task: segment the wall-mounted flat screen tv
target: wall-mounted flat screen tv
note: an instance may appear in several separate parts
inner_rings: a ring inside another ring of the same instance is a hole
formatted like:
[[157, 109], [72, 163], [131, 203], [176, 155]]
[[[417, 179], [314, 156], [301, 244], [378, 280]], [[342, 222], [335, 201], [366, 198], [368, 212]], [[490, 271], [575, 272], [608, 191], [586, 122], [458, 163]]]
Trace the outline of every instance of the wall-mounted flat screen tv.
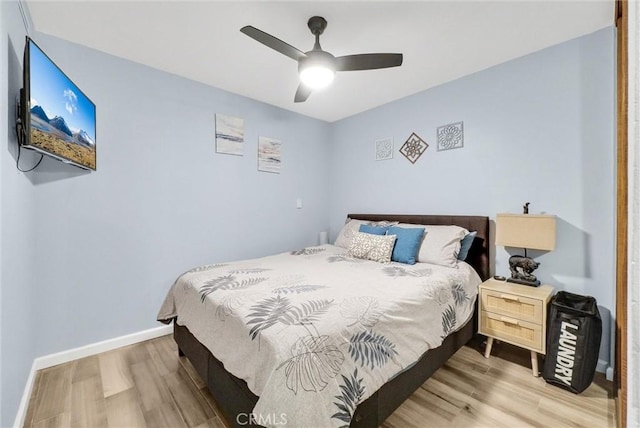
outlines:
[[27, 36], [24, 57], [24, 87], [22, 92], [21, 113], [24, 132], [22, 147], [31, 149], [85, 169], [96, 170], [96, 106], [28, 36]]

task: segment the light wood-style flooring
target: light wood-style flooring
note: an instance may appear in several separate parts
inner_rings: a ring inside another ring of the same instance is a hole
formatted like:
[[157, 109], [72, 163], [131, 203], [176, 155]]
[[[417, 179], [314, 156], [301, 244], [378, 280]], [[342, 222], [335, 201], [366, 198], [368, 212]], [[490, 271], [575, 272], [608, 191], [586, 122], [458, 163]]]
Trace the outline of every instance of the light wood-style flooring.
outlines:
[[[213, 427], [228, 427], [203, 382], [185, 357], [178, 357], [176, 344], [170, 335], [42, 370], [37, 373], [25, 421], [25, 427]], [[567, 427], [615, 427], [615, 407], [610, 384], [598, 373], [593, 384], [579, 396], [545, 383], [543, 379], [531, 376], [529, 352], [497, 341], [488, 360], [482, 356], [484, 345], [479, 337], [460, 350], [382, 424], [384, 428], [469, 427]]]

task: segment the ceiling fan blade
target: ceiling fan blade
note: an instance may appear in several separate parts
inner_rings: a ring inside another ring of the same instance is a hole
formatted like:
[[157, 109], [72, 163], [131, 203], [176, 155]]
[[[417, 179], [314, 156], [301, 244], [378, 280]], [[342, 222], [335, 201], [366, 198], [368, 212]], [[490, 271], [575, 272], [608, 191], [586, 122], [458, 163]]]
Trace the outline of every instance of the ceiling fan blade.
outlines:
[[306, 86], [301, 83], [298, 87], [294, 99], [294, 103], [298, 103], [306, 101], [312, 92], [312, 89]]
[[265, 45], [297, 61], [306, 57], [306, 54], [294, 47], [271, 35], [252, 26], [244, 26], [240, 31], [248, 36]]
[[343, 56], [335, 58], [336, 71], [346, 71], [365, 70], [386, 68], [400, 66], [403, 61], [403, 54], [387, 53], [374, 53], [372, 54], [360, 54]]

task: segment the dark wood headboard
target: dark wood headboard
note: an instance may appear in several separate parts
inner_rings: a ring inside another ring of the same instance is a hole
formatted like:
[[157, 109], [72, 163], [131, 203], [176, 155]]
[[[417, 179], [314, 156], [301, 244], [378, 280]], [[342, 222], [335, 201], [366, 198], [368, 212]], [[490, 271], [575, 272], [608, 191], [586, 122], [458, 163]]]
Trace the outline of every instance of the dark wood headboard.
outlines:
[[466, 262], [472, 266], [476, 270], [483, 281], [490, 277], [489, 234], [489, 218], [482, 216], [416, 215], [369, 214], [348, 214], [348, 217], [353, 219], [373, 221], [398, 221], [404, 223], [431, 225], [454, 225], [462, 227], [470, 231], [476, 231], [477, 233], [467, 258]]

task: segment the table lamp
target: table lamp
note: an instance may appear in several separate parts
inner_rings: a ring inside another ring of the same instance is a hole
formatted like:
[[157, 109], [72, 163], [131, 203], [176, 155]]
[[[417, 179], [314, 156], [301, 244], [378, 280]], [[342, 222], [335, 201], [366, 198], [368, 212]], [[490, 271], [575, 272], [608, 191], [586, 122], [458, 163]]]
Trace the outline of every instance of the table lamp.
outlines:
[[510, 214], [497, 214], [496, 221], [496, 245], [507, 247], [524, 248], [524, 256], [514, 255], [510, 257], [509, 262], [511, 277], [506, 281], [535, 287], [540, 286], [540, 282], [533, 273], [540, 264], [527, 256], [527, 249], [531, 249], [551, 251], [555, 249], [556, 233], [556, 215]]

